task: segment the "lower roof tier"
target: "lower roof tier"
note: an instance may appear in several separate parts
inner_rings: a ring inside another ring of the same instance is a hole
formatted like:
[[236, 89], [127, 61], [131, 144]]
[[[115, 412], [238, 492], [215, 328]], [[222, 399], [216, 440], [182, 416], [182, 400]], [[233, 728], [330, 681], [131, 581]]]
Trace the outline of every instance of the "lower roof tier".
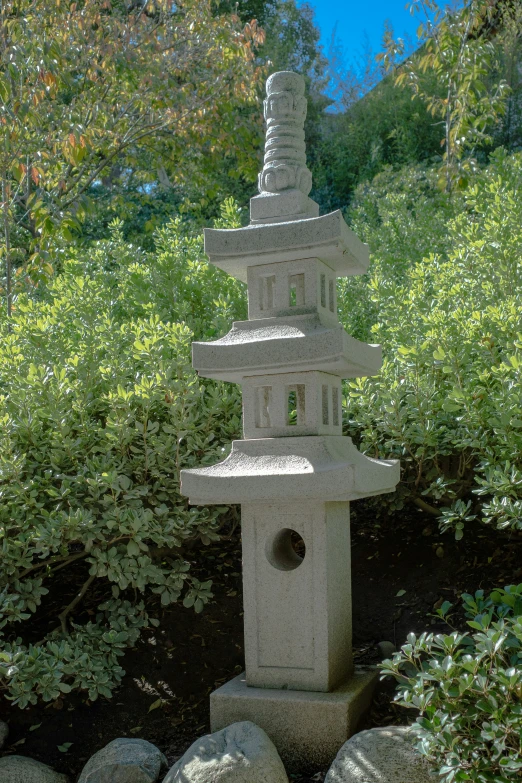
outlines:
[[381, 346], [361, 342], [347, 334], [341, 325], [330, 327], [324, 325], [317, 314], [236, 322], [228, 334], [219, 340], [203, 343], [193, 342], [193, 365], [200, 376], [232, 382], [241, 383], [243, 377], [268, 374], [309, 371], [322, 371], [344, 378], [370, 376], [378, 373], [382, 363]]
[[393, 460], [376, 460], [363, 455], [347, 436], [307, 436], [234, 441], [229, 458], [213, 466], [181, 471], [181, 493], [188, 497], [192, 505], [241, 503], [263, 501], [319, 500], [324, 501], [348, 501], [394, 491], [400, 479], [400, 462]]

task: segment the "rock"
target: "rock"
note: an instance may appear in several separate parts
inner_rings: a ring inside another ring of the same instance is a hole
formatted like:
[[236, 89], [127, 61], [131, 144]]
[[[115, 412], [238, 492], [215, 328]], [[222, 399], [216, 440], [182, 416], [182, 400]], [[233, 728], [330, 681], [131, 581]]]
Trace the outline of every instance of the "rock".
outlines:
[[416, 753], [411, 743], [409, 727], [393, 727], [379, 728], [363, 731], [355, 735], [343, 745], [326, 776], [325, 783], [435, 783], [435, 779], [430, 773], [430, 769], [425, 760]]
[[382, 641], [377, 644], [377, 647], [381, 660], [387, 659], [392, 657], [395, 652], [397, 651], [395, 646], [392, 642], [388, 641]]
[[68, 778], [64, 775], [58, 773], [46, 765], [27, 757], [15, 755], [0, 757], [0, 780], [3, 783], [68, 783]]
[[167, 761], [164, 755], [152, 744], [142, 739], [126, 738], [118, 738], [110, 743], [91, 757], [81, 772], [78, 783], [156, 783], [162, 770], [167, 767]]
[[274, 745], [264, 731], [250, 721], [235, 723], [218, 732], [204, 736], [195, 742], [172, 768], [163, 783], [267, 783], [288, 783], [288, 779], [282, 762]]
[[2, 721], [0, 721], [0, 751], [4, 745], [9, 733], [9, 728], [8, 724]]

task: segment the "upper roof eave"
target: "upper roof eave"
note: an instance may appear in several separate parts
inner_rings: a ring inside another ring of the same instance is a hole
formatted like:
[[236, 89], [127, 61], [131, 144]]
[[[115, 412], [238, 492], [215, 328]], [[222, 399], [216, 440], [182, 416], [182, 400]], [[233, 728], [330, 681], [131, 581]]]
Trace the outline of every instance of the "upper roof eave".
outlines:
[[346, 224], [340, 209], [323, 216], [280, 223], [256, 224], [237, 229], [205, 229], [205, 250], [211, 263], [243, 282], [247, 282], [247, 269], [251, 266], [311, 258], [318, 258], [331, 268], [340, 277], [366, 273], [370, 263], [368, 246], [360, 240]]

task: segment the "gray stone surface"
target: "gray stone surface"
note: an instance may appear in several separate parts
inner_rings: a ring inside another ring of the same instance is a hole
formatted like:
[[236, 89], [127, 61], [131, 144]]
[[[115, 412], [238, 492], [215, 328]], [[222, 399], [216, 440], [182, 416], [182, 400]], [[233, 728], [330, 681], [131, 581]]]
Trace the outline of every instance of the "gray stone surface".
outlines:
[[340, 209], [323, 216], [285, 222], [254, 225], [236, 229], [204, 229], [205, 249], [211, 263], [240, 280], [247, 283], [247, 268], [253, 265], [284, 262], [313, 257], [318, 258], [336, 272], [337, 276], [347, 276], [366, 273], [370, 263], [368, 246], [362, 242], [346, 224]]
[[[302, 203], [294, 199], [289, 202], [284, 198], [289, 192], [296, 191], [307, 198], [312, 186], [312, 176], [306, 165], [306, 154], [304, 126], [307, 110], [307, 100], [305, 96], [305, 82], [301, 75], [288, 71], [273, 73], [266, 82], [267, 97], [264, 101], [264, 116], [266, 123], [266, 139], [263, 169], [258, 178], [259, 190], [268, 203], [263, 209], [263, 217], [282, 220], [296, 220], [308, 217], [312, 206], [316, 202]], [[256, 220], [256, 210], [251, 208], [251, 219]]]
[[[340, 211], [317, 217], [317, 206], [309, 198], [311, 175], [307, 168], [303, 125], [306, 114], [305, 83], [300, 75], [284, 71], [269, 76], [264, 111], [267, 131], [263, 169], [259, 177], [259, 195], [251, 200], [251, 225], [239, 229], [205, 229], [205, 250], [211, 263], [248, 285], [249, 321], [235, 322], [228, 334], [213, 342], [193, 343], [193, 365], [200, 376], [242, 384], [244, 439], [233, 442], [230, 455], [219, 464], [181, 471], [182, 491], [192, 505], [241, 503], [242, 522], [246, 676], [235, 679], [211, 695], [211, 728], [215, 731], [238, 721], [253, 721], [267, 732], [283, 758], [298, 766], [330, 764], [343, 743], [355, 732], [362, 713], [369, 707], [377, 673], [352, 671], [349, 501], [394, 491], [400, 478], [399, 462], [367, 458], [342, 433], [341, 380], [378, 374], [382, 362], [380, 346], [358, 341], [344, 331], [337, 314], [336, 278], [366, 273], [369, 265], [369, 249], [347, 226]], [[295, 551], [295, 533], [303, 540], [307, 552]]]
[[[251, 377], [243, 379], [243, 413], [244, 433], [245, 439], [274, 438], [296, 436], [327, 435], [342, 436], [342, 415], [341, 408], [342, 390], [340, 378], [330, 374], [315, 372], [303, 372]], [[288, 425], [288, 396], [290, 391], [294, 392], [296, 400], [296, 424]]]
[[236, 722], [213, 734], [204, 736], [195, 742], [169, 772], [163, 783], [288, 783], [288, 779], [282, 762], [273, 744], [265, 732], [251, 721]]
[[271, 264], [260, 264], [248, 267], [248, 313], [249, 321], [263, 320], [266, 327], [268, 319], [317, 313], [322, 324], [337, 329], [339, 325], [337, 314], [336, 274], [332, 269], [317, 258], [306, 258], [300, 260]]
[[[210, 467], [182, 470], [182, 494], [189, 496], [191, 504], [267, 502], [320, 501], [347, 501], [394, 491], [400, 476], [399, 463], [393, 460], [376, 460], [360, 453], [348, 436], [301, 436], [303, 437], [267, 438], [233, 441], [231, 454], [226, 460]], [[281, 518], [281, 528], [286, 526]]]
[[167, 761], [164, 755], [152, 744], [144, 740], [131, 738], [118, 738], [110, 743], [91, 757], [82, 771], [78, 783], [155, 783], [158, 779], [162, 770], [167, 767]]
[[252, 687], [247, 687], [245, 674], [235, 678], [210, 695], [211, 729], [216, 731], [235, 721], [252, 721], [265, 730], [277, 749], [284, 763], [291, 766], [292, 770], [327, 767], [334, 759], [339, 749], [356, 730], [362, 714], [369, 708], [378, 677], [378, 671], [356, 667], [353, 675], [346, 684], [329, 693]]
[[385, 728], [376, 728], [358, 733], [345, 743], [340, 750], [325, 779], [325, 783], [435, 783], [436, 779], [431, 773], [424, 759], [415, 752], [410, 740], [408, 727], [389, 727]]
[[375, 375], [379, 372], [382, 362], [381, 346], [363, 343], [357, 340], [346, 333], [339, 324], [334, 327], [324, 325], [320, 314], [315, 313], [286, 317], [234, 322], [230, 332], [218, 340], [208, 343], [193, 342], [193, 366], [201, 376], [237, 383], [250, 376], [291, 372], [316, 371], [328, 372], [341, 378], [348, 378]]
[[9, 734], [9, 728], [8, 724], [3, 721], [0, 721], [0, 748], [1, 750], [6, 741]]
[[46, 765], [27, 757], [15, 755], [0, 757], [0, 779], [1, 783], [68, 783], [68, 778], [64, 775], [58, 773]]
[[257, 196], [250, 199], [250, 206], [251, 224], [259, 224], [275, 222], [282, 222], [319, 216], [319, 205], [298, 189], [291, 189], [276, 194], [264, 192]]
[[[256, 579], [244, 579], [245, 659], [248, 686], [327, 692], [348, 680], [353, 670], [352, 659], [350, 549], [350, 503], [326, 503], [311, 502], [242, 504], [243, 569], [245, 574], [255, 573]], [[291, 530], [300, 535], [306, 547], [304, 559], [297, 556], [291, 545]], [[281, 530], [282, 519], [287, 532]]]

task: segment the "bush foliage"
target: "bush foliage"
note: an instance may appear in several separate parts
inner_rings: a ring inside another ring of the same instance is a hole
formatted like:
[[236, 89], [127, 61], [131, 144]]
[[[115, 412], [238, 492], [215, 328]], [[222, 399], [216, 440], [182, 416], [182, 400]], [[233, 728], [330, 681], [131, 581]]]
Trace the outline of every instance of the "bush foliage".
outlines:
[[352, 228], [370, 244], [374, 261], [367, 279], [349, 280], [341, 284], [340, 300], [341, 316], [350, 332], [363, 339], [384, 344], [385, 362], [379, 376], [354, 380], [347, 387], [347, 427], [366, 453], [379, 457], [399, 457], [403, 476], [398, 493], [388, 501], [397, 509], [407, 500], [440, 517], [443, 529], [451, 528], [460, 539], [466, 525], [475, 519], [502, 528], [522, 529], [522, 294], [522, 155], [496, 152], [490, 166], [475, 175], [467, 191], [450, 196], [437, 191], [433, 173], [416, 167], [399, 174], [387, 172], [359, 190], [351, 216]]
[[[191, 237], [180, 223], [171, 223], [157, 235], [157, 252], [150, 256], [124, 244], [115, 225], [112, 239], [95, 246], [87, 258], [77, 252], [39, 296], [19, 296], [11, 328], [1, 323], [0, 382], [0, 543], [2, 554], [0, 573], [0, 686], [20, 708], [42, 697], [46, 702], [74, 689], [86, 691], [90, 699], [109, 694], [124, 672], [117, 662], [126, 647], [135, 643], [143, 626], [157, 621], [148, 617], [144, 600], [147, 593], [157, 594], [164, 606], [179, 599], [199, 612], [210, 595], [210, 582], [200, 583], [190, 572], [191, 549], [216, 539], [228, 512], [224, 507], [192, 508], [179, 493], [179, 469], [217, 461], [241, 427], [238, 388], [199, 380], [191, 368], [191, 340], [218, 336], [233, 317], [244, 317], [243, 286], [205, 263], [200, 237]], [[94, 582], [107, 584], [106, 597], [94, 616], [86, 619], [79, 599], [65, 599], [52, 616], [57, 597], [55, 589], [50, 618], [38, 622], [39, 607], [58, 578], [81, 567], [84, 571], [81, 599]], [[227, 204], [229, 224], [238, 224], [233, 205]], [[30, 636], [34, 625], [43, 638]]]
[[[0, 323], [0, 441], [0, 532], [2, 551], [0, 574], [0, 687], [20, 706], [73, 689], [85, 690], [91, 699], [109, 694], [123, 674], [117, 660], [149, 622], [145, 596], [156, 593], [164, 604], [180, 599], [200, 611], [209, 596], [210, 584], [197, 582], [190, 569], [195, 547], [215, 539], [229, 514], [225, 508], [190, 508], [179, 494], [179, 468], [218, 461], [240, 429], [241, 406], [238, 388], [199, 380], [191, 368], [190, 345], [193, 339], [213, 339], [246, 314], [243, 285], [212, 268], [203, 259], [201, 239], [178, 220], [156, 233], [156, 251], [148, 254], [124, 243], [116, 225], [111, 239], [72, 253], [49, 285], [18, 297], [12, 324]], [[411, 501], [435, 515], [460, 538], [466, 524], [478, 519], [501, 528], [522, 528], [521, 274], [522, 226], [522, 155], [497, 152], [487, 169], [477, 172], [466, 191], [450, 195], [436, 189], [436, 172], [420, 167], [384, 172], [368, 185], [360, 186], [349, 219], [355, 231], [371, 246], [373, 262], [369, 275], [340, 282], [340, 318], [355, 337], [384, 344], [385, 360], [381, 374], [346, 384], [346, 429], [365, 452], [377, 457], [400, 457], [403, 473], [399, 492], [381, 500], [396, 509]], [[64, 569], [84, 571], [80, 598], [92, 588], [105, 595], [96, 616], [86, 617], [82, 601], [64, 601], [46, 627], [40, 606]], [[241, 219], [232, 202], [227, 202], [221, 225], [238, 226]]]
[[[442, 783], [510, 783], [522, 775], [521, 741], [522, 733], [522, 584], [493, 592], [488, 597], [480, 590], [473, 596], [464, 593], [462, 600], [470, 632], [462, 633], [409, 635], [407, 644], [390, 660], [384, 662], [382, 674], [392, 674], [399, 682], [396, 701], [403, 706], [420, 711], [420, 716], [413, 726], [417, 748], [437, 769]], [[453, 606], [447, 602], [438, 612], [444, 618]]]

